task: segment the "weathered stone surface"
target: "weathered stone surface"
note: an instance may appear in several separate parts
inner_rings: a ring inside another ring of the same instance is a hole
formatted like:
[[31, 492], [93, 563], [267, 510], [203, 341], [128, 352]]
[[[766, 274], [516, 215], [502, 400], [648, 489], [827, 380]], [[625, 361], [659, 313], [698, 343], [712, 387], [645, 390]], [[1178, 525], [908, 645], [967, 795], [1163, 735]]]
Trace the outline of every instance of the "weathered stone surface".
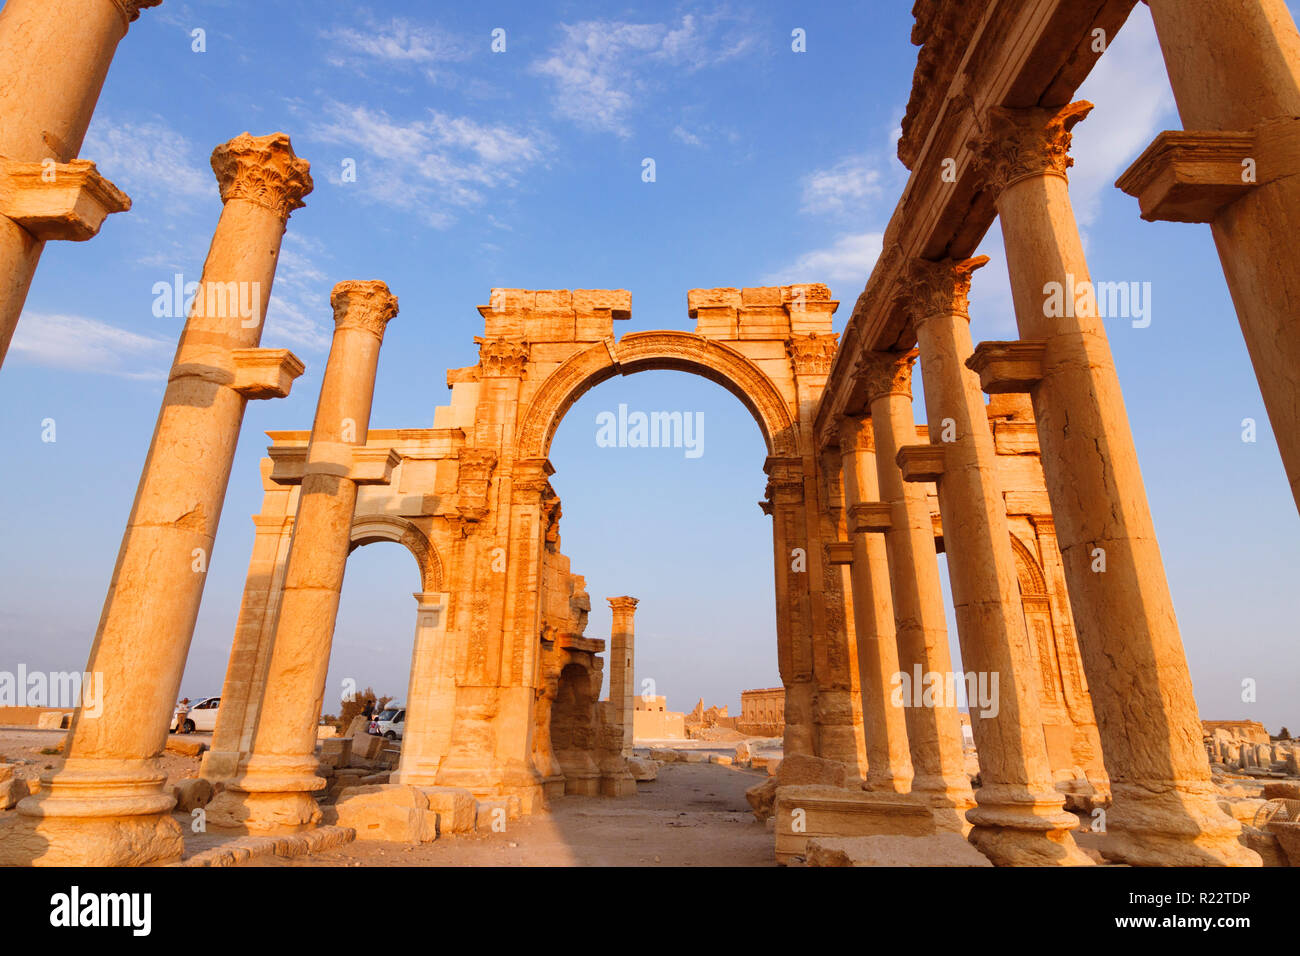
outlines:
[[818, 837], [809, 840], [807, 846], [807, 865], [812, 866], [945, 867], [993, 867], [992, 863], [960, 835], [953, 833], [938, 833], [925, 836], [900, 836], [884, 835], [853, 837]]
[[438, 813], [431, 810], [428, 796], [419, 788], [397, 785], [369, 785], [347, 788], [339, 794], [335, 809], [337, 826], [353, 829], [359, 841], [382, 840], [411, 843], [431, 842], [438, 837]]
[[758, 822], [763, 823], [772, 817], [777, 787], [777, 780], [773, 777], [769, 776], [765, 781], [750, 788], [746, 792], [746, 797]]
[[782, 759], [776, 771], [776, 781], [779, 786], [794, 786], [817, 785], [843, 788], [846, 784], [847, 774], [845, 765], [841, 762], [804, 754], [792, 754]]
[[176, 799], [176, 811], [189, 813], [195, 809], [207, 806], [214, 796], [214, 788], [212, 783], [201, 777], [181, 780], [173, 785], [172, 791]]
[[476, 823], [477, 801], [472, 792], [460, 788], [442, 787], [418, 787], [419, 791], [426, 797], [428, 808], [439, 815], [439, 833], [464, 833], [473, 831]]
[[208, 742], [189, 736], [170, 735], [167, 740], [166, 749], [170, 752], [185, 756], [200, 757], [209, 747]]
[[647, 782], [654, 781], [657, 777], [657, 762], [652, 759], [638, 758], [634, 757], [627, 760], [628, 768], [637, 782]]

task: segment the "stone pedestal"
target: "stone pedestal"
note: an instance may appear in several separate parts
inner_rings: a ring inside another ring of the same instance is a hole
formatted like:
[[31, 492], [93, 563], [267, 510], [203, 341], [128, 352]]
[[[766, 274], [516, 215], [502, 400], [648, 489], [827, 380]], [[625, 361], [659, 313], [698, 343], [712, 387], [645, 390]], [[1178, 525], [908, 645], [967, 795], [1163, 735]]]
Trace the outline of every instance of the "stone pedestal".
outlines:
[[966, 813], [975, 803], [965, 769], [959, 716], [954, 702], [943, 698], [926, 704], [919, 681], [934, 679], [947, 683], [953, 676], [931, 514], [923, 487], [904, 481], [896, 460], [900, 448], [917, 442], [911, 397], [911, 373], [915, 353], [869, 353], [861, 367], [870, 403], [881, 501], [871, 526], [884, 532], [893, 601], [900, 673], [892, 679], [890, 702], [903, 704], [913, 770], [912, 791], [928, 799], [941, 829], [967, 832]]
[[[8, 0], [0, 11], [0, 183], [0, 364], [4, 359], [47, 238], [90, 238], [104, 219], [80, 226], [81, 233], [46, 235], [43, 230], [58, 221], [70, 226], [81, 220], [87, 201], [110, 200], [103, 213], [125, 211], [131, 203], [89, 167], [90, 182], [84, 180], [85, 169], [74, 165], [116, 49], [142, 8], [157, 6], [162, 0]], [[31, 210], [33, 199], [45, 208], [43, 215], [30, 220], [17, 212], [16, 205]], [[70, 192], [64, 187], [80, 175], [83, 179]], [[49, 199], [56, 199], [58, 208], [52, 220]]]
[[209, 807], [209, 822], [219, 826], [240, 826], [259, 831], [291, 829], [311, 825], [321, 817], [311, 794], [326, 784], [317, 774], [316, 727], [319, 719], [359, 482], [386, 483], [394, 464], [387, 451], [378, 463], [365, 453], [379, 350], [387, 324], [397, 313], [397, 300], [382, 282], [351, 282], [337, 284], [331, 297], [336, 326], [312, 431], [267, 676], [265, 695], [274, 705], [261, 708], [251, 754], [241, 763], [240, 772]]
[[1095, 300], [1088, 297], [1089, 272], [1070, 202], [1066, 176], [1071, 129], [1092, 107], [1078, 103], [1060, 110], [991, 110], [987, 138], [980, 143], [982, 173], [997, 198], [1021, 341], [1010, 353], [986, 342], [971, 359], [986, 391], [1031, 391], [1045, 477], [1113, 796], [1104, 855], [1142, 865], [1259, 865], [1259, 857], [1239, 843], [1240, 826], [1220, 810], [1200, 743], [1201, 730], [1187, 666], [1116, 372]]
[[[960, 262], [912, 262], [902, 303], [913, 318], [919, 346], [931, 445], [902, 450], [900, 458], [905, 477], [936, 481], [964, 672], [993, 694], [988, 702], [967, 693], [982, 782], [975, 795], [978, 806], [966, 815], [974, 826], [969, 839], [998, 865], [1091, 864], [1091, 859], [1078, 850], [1069, 832], [1079, 824], [1054, 786], [1039, 706], [1041, 691], [1029, 645], [994, 445], [978, 377], [964, 365], [973, 351], [966, 308], [971, 272], [989, 261], [985, 258]], [[914, 464], [919, 474], [907, 474]]]

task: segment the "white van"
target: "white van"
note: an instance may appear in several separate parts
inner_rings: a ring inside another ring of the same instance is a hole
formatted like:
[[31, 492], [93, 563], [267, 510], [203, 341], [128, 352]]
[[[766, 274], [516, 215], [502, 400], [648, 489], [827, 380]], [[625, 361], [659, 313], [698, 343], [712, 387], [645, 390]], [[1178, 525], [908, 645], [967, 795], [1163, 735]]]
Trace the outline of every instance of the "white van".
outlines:
[[196, 731], [212, 732], [215, 728], [220, 701], [220, 697], [209, 697], [192, 702], [183, 722], [180, 717], [180, 706], [174, 712], [171, 730], [177, 733], [192, 733]]
[[382, 736], [388, 739], [402, 739], [405, 719], [405, 707], [389, 705], [371, 720], [368, 731], [372, 735]]

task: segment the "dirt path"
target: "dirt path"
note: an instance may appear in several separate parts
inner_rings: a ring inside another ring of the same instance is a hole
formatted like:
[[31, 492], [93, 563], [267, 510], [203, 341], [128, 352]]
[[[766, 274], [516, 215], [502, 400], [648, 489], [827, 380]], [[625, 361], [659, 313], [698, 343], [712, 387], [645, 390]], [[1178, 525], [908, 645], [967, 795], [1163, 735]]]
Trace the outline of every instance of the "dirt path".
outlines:
[[755, 821], [743, 793], [767, 775], [713, 764], [667, 764], [660, 767], [657, 781], [639, 784], [636, 798], [567, 797], [556, 801], [552, 811], [508, 822], [506, 832], [446, 837], [418, 847], [378, 841], [356, 842], [303, 859], [259, 858], [247, 865], [299, 866], [775, 866], [772, 832]]

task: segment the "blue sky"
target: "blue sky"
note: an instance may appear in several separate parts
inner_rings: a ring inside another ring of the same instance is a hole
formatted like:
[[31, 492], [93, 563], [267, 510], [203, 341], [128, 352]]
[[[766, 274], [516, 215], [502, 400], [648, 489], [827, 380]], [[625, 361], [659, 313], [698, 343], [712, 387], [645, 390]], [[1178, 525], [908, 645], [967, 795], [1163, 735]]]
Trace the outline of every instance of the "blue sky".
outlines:
[[[263, 345], [292, 348], [308, 365], [289, 400], [250, 403], [183, 688], [188, 696], [219, 693], [250, 550], [266, 429], [310, 425], [331, 327], [327, 293], [340, 279], [384, 278], [402, 301], [382, 351], [372, 425], [425, 428], [446, 398], [444, 369], [472, 364], [491, 287], [631, 289], [634, 315], [617, 330], [689, 329], [688, 288], [825, 281], [842, 302], [837, 331], [866, 280], [906, 174], [893, 152], [915, 62], [908, 2], [725, 5], [482, 3], [468, 9], [414, 2], [169, 0], [142, 15], [118, 53], [83, 152], [136, 202], [89, 243], [49, 245], [0, 380], [0, 484], [9, 502], [0, 552], [0, 669], [81, 669], [95, 628], [182, 321], [152, 316], [153, 283], [197, 279], [220, 207], [207, 159], [212, 147], [241, 132], [285, 131], [312, 166], [317, 190], [291, 219]], [[1099, 107], [1077, 130], [1073, 190], [1095, 280], [1152, 282], [1151, 327], [1112, 321], [1110, 332], [1203, 716], [1297, 724], [1300, 526], [1207, 228], [1140, 222], [1135, 202], [1110, 186], [1158, 131], [1179, 126], [1146, 8], [1141, 4], [1081, 94]], [[594, 599], [589, 636], [608, 636], [607, 594], [639, 596], [637, 680], [651, 678], [676, 710], [700, 699], [738, 709], [740, 689], [776, 685], [770, 522], [759, 510], [764, 449], [757, 426], [734, 398], [705, 379], [659, 371], [603, 383], [568, 412], [551, 451], [563, 504], [562, 543]], [[404, 697], [413, 628], [414, 562], [396, 544], [359, 549], [349, 564], [330, 675]], [[623, 402], [633, 409], [704, 412], [706, 451], [597, 448], [595, 416]], [[971, 308], [977, 341], [1015, 334], [997, 229], [984, 244], [995, 262], [976, 276]], [[1258, 420], [1258, 442], [1241, 442], [1241, 420]], [[1244, 678], [1258, 681], [1258, 702], [1240, 701]], [[39, 440], [44, 418], [56, 419], [57, 442]], [[807, 53], [791, 51], [792, 29], [806, 30]], [[490, 51], [495, 28], [505, 29], [506, 52]], [[655, 159], [656, 182], [641, 181], [644, 158]], [[206, 30], [206, 52], [192, 51], [194, 29]], [[340, 176], [350, 158], [358, 181]]]

